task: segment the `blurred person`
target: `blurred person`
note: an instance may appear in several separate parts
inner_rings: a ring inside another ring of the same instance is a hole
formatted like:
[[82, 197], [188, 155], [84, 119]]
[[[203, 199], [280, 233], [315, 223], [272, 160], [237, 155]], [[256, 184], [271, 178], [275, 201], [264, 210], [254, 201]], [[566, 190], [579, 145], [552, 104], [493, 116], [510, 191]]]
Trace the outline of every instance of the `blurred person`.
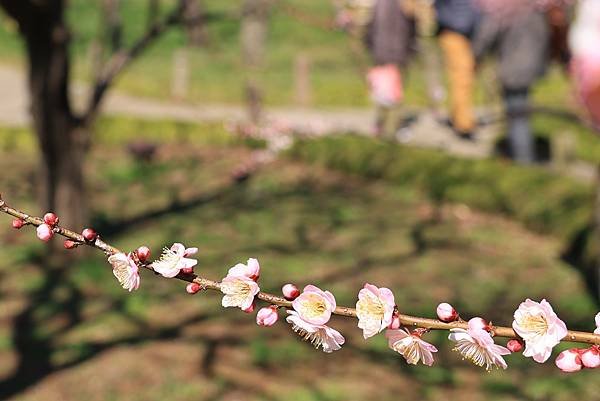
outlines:
[[596, 129], [600, 131], [600, 0], [581, 0], [578, 7], [576, 17], [569, 34], [569, 44], [572, 54], [571, 71], [578, 97], [587, 110]]
[[472, 98], [475, 62], [471, 46], [471, 37], [475, 30], [478, 19], [478, 10], [471, 0], [435, 0], [436, 18], [437, 18], [439, 43], [443, 53], [449, 82], [449, 94], [451, 106], [450, 119], [451, 126], [461, 139], [472, 140], [475, 127], [475, 122]]
[[409, 62], [415, 46], [415, 25], [413, 0], [377, 0], [374, 6], [372, 16], [365, 33], [365, 43], [375, 65], [367, 72], [367, 78], [371, 91], [371, 96], [376, 105], [375, 134], [380, 137], [385, 136], [394, 136], [400, 127], [401, 123], [399, 108], [404, 96], [401, 69]]
[[535, 162], [535, 149], [529, 121], [530, 108], [529, 97], [530, 88], [536, 80], [542, 76], [549, 61], [549, 45], [550, 33], [549, 24], [545, 14], [534, 1], [518, 0], [478, 0], [482, 10], [482, 18], [473, 39], [473, 48], [478, 64], [488, 51], [495, 50], [498, 58], [498, 73], [503, 96], [507, 121], [507, 133], [511, 156], [516, 161], [523, 164], [529, 164]]

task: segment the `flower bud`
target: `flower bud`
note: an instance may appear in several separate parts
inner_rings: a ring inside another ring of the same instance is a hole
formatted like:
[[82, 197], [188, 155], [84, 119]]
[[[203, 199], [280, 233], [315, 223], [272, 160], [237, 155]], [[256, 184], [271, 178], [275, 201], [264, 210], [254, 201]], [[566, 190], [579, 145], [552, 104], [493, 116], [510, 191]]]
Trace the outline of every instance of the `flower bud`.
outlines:
[[277, 322], [278, 318], [277, 307], [273, 305], [269, 307], [264, 307], [259, 310], [256, 316], [256, 321], [259, 326], [271, 326]]
[[513, 339], [509, 340], [506, 346], [511, 352], [516, 353], [521, 352], [523, 348], [523, 343], [520, 341], [516, 339]]
[[139, 246], [141, 247], [137, 248], [136, 253], [140, 262], [145, 262], [149, 259], [151, 252], [148, 246]]
[[600, 367], [600, 351], [598, 346], [593, 346], [588, 349], [584, 350], [580, 355], [583, 366], [587, 368], [595, 368]]
[[64, 243], [64, 248], [67, 249], [72, 249], [76, 248], [78, 244], [75, 242], [71, 240], [65, 240]]
[[459, 316], [458, 312], [451, 305], [447, 303], [440, 303], [437, 307], [437, 315], [440, 320], [444, 322], [452, 322], [457, 320]]
[[480, 317], [476, 317], [469, 320], [469, 328], [478, 329], [488, 330], [490, 329], [489, 324], [488, 322]]
[[49, 241], [52, 238], [54, 234], [51, 227], [49, 225], [45, 224], [41, 224], [41, 225], [37, 227], [36, 231], [37, 237], [41, 240], [45, 242]]
[[190, 274], [193, 273], [193, 267], [185, 267], [181, 269], [181, 272], [186, 274]]
[[186, 286], [186, 292], [189, 294], [195, 294], [201, 290], [201, 286], [198, 283], [192, 282]]
[[53, 213], [51, 212], [49, 212], [44, 215], [43, 219], [46, 224], [51, 227], [55, 226], [59, 222], [59, 218]]
[[25, 225], [25, 221], [24, 221], [21, 219], [14, 219], [12, 222], [12, 228], [16, 229], [20, 229], [21, 228]]
[[256, 304], [254, 301], [248, 308], [244, 309], [243, 308], [243, 312], [247, 313], [249, 314], [253, 312], [256, 306]]
[[555, 362], [556, 366], [564, 372], [574, 372], [578, 371], [582, 369], [583, 365], [579, 352], [575, 349], [570, 349], [564, 351], [559, 354]]
[[289, 284], [285, 284], [282, 288], [282, 292], [284, 296], [284, 298], [290, 301], [291, 301], [297, 298], [300, 294], [300, 292], [297, 287], [293, 284], [287, 283]]
[[95, 241], [97, 237], [97, 234], [95, 230], [91, 228], [86, 228], [82, 231], [82, 235], [86, 241], [91, 242]]
[[388, 326], [389, 329], [399, 329], [401, 325], [398, 314], [396, 313], [394, 313], [392, 317], [392, 321], [391, 322]]

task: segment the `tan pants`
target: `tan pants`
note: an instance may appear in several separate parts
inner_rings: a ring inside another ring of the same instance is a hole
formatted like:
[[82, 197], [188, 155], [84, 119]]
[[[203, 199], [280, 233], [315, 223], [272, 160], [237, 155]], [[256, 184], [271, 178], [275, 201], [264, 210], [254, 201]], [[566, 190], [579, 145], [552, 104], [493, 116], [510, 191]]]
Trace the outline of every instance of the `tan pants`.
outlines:
[[474, 58], [469, 41], [464, 35], [455, 32], [444, 30], [439, 34], [439, 42], [444, 54], [449, 83], [452, 122], [455, 129], [461, 132], [472, 132], [475, 126], [472, 102], [472, 98], [474, 75]]

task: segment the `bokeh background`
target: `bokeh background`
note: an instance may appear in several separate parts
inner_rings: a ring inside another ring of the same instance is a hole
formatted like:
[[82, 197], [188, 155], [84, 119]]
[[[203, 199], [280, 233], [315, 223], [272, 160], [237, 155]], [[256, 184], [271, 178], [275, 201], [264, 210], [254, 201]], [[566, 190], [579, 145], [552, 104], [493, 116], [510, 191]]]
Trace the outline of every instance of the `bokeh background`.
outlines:
[[[493, 57], [479, 68], [475, 101], [481, 124], [477, 141], [463, 144], [437, 117], [444, 114], [446, 101], [431, 102], [431, 83], [445, 84], [444, 69], [430, 67], [438, 55], [433, 26], [419, 31], [419, 50], [405, 73], [405, 124], [401, 141], [374, 139], [370, 134], [373, 116], [365, 74], [370, 62], [358, 35], [335, 25], [343, 2], [324, 0], [239, 1], [203, 0], [187, 2], [188, 23], [176, 22], [158, 34], [112, 83], [100, 106], [86, 125], [66, 124], [65, 132], [48, 131], [57, 144], [44, 149], [32, 123], [30, 105], [49, 93], [29, 90], [30, 60], [13, 14], [27, 2], [5, 1], [0, 19], [0, 191], [7, 202], [33, 214], [44, 214], [46, 205], [58, 202], [59, 216], [77, 229], [92, 225], [107, 241], [124, 250], [147, 244], [155, 254], [175, 241], [199, 248], [197, 273], [218, 280], [234, 264], [256, 256], [262, 265], [261, 288], [278, 294], [283, 283], [316, 284], [335, 293], [339, 304], [352, 305], [365, 281], [393, 289], [401, 312], [434, 318], [437, 303], [450, 302], [466, 317], [481, 315], [498, 324], [509, 324], [515, 307], [526, 297], [549, 300], [571, 329], [591, 331], [599, 300], [592, 266], [596, 260], [591, 244], [600, 143], [577, 101], [565, 67], [554, 63], [533, 89], [532, 127], [544, 159], [532, 166], [516, 166], [503, 153], [503, 119]], [[221, 308], [219, 293], [186, 294], [182, 283], [143, 275], [141, 289], [129, 295], [117, 285], [102, 253], [80, 248], [68, 254], [47, 248], [27, 229], [13, 231], [8, 218], [0, 218], [4, 228], [0, 230], [0, 399], [15, 400], [295, 400], [299, 401], [428, 400], [598, 400], [598, 370], [563, 375], [551, 361], [542, 366], [518, 355], [507, 356], [509, 370], [487, 373], [459, 358], [441, 332], [426, 335], [440, 350], [434, 367], [409, 366], [388, 348], [382, 335], [365, 342], [354, 321], [334, 318], [331, 323], [348, 338], [343, 349], [327, 356], [301, 341], [282, 320], [272, 328], [258, 328], [252, 315]], [[64, 11], [64, 47], [72, 68], [67, 88], [73, 113], [86, 112], [89, 98], [114, 60], [178, 7], [176, 0], [41, 1], [41, 5]], [[74, 196], [64, 203], [48, 199], [48, 165], [80, 170]], [[293, 138], [275, 153], [272, 144], [277, 137]], [[37, 42], [48, 34], [40, 23]], [[77, 138], [83, 138], [82, 149], [73, 151]], [[81, 163], [70, 165], [62, 160], [75, 157]], [[56, 121], [59, 106], [49, 108]]]

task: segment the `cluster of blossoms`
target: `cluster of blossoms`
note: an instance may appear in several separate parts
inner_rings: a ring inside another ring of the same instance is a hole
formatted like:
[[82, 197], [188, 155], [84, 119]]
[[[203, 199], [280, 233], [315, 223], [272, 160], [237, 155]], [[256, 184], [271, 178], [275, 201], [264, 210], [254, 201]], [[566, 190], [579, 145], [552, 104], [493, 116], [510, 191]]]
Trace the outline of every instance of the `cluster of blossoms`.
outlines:
[[[407, 364], [433, 365], [437, 348], [422, 338], [430, 330], [419, 325], [414, 319], [400, 314], [392, 290], [367, 283], [359, 292], [355, 310], [348, 308], [338, 308], [334, 294], [309, 284], [301, 292], [294, 284], [285, 284], [282, 289], [283, 298], [259, 292], [260, 265], [257, 259], [251, 258], [230, 268], [219, 284], [193, 275], [197, 260], [191, 257], [198, 252], [198, 248], [186, 248], [182, 243], [175, 243], [169, 248], [165, 248], [157, 261], [149, 262], [150, 248], [142, 246], [129, 253], [122, 253], [102, 242], [94, 230], [86, 227], [80, 235], [71, 235], [58, 227], [58, 217], [48, 212], [41, 222], [24, 217], [14, 220], [12, 226], [18, 230], [27, 224], [37, 225], [37, 237], [46, 242], [56, 233], [66, 236], [65, 248], [70, 249], [82, 244], [98, 247], [106, 252], [115, 277], [123, 288], [131, 292], [140, 288], [140, 268], [147, 268], [166, 278], [178, 278], [190, 281], [185, 290], [192, 295], [203, 289], [202, 283], [209, 282], [208, 288], [220, 290], [223, 294], [222, 306], [239, 308], [246, 313], [254, 312], [257, 298], [273, 303], [256, 313], [256, 323], [261, 326], [271, 326], [278, 322], [281, 305], [287, 312], [286, 321], [298, 335], [326, 353], [341, 349], [346, 340], [341, 333], [328, 325], [334, 313], [356, 317], [365, 340], [384, 332], [390, 348], [405, 358]], [[498, 328], [479, 317], [464, 321], [449, 303], [440, 303], [436, 310], [439, 321], [428, 320], [436, 324], [424, 326], [450, 330], [448, 339], [456, 345], [452, 348], [464, 358], [489, 371], [493, 368], [508, 368], [504, 356], [519, 352], [539, 363], [544, 363], [551, 357], [552, 351], [569, 333], [565, 324], [545, 299], [540, 302], [527, 299], [515, 311], [512, 326], [514, 333], [508, 328]], [[585, 349], [569, 349], [560, 353], [555, 362], [557, 367], [566, 372], [575, 372], [585, 368], [600, 368], [600, 340], [587, 338], [587, 342], [596, 343]], [[499, 329], [511, 331], [503, 336], [514, 337], [504, 346], [495, 343], [494, 337]], [[600, 312], [595, 317], [596, 328], [593, 335], [600, 335]], [[402, 326], [403, 319], [414, 326]]]

